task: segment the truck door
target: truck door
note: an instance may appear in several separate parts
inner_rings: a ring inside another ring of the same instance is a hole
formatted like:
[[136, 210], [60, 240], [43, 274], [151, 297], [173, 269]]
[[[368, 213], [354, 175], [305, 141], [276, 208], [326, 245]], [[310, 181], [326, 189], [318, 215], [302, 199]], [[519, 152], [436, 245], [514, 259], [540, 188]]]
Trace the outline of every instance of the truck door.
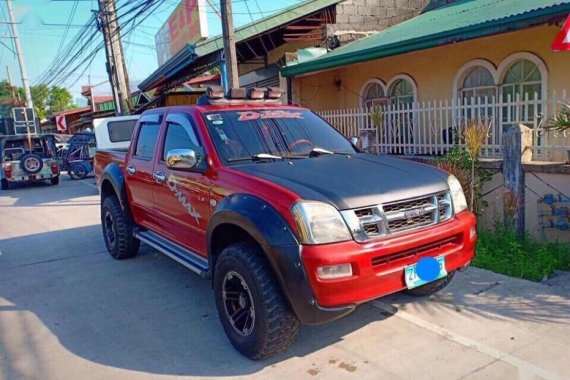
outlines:
[[155, 209], [158, 215], [160, 233], [189, 250], [206, 257], [206, 231], [210, 213], [210, 180], [205, 174], [168, 168], [166, 164], [166, 157], [169, 150], [176, 149], [191, 149], [202, 146], [196, 127], [191, 116], [182, 112], [169, 112], [167, 116], [164, 131], [161, 138], [161, 145], [158, 150], [160, 155], [156, 160], [154, 175], [156, 179], [154, 190]]
[[142, 225], [149, 228], [155, 228], [156, 222], [154, 207], [153, 190], [155, 183], [153, 175], [155, 152], [163, 116], [162, 114], [154, 113], [141, 116], [140, 125], [137, 133], [134, 137], [126, 165], [125, 169], [127, 185], [131, 202], [131, 209], [137, 222]]

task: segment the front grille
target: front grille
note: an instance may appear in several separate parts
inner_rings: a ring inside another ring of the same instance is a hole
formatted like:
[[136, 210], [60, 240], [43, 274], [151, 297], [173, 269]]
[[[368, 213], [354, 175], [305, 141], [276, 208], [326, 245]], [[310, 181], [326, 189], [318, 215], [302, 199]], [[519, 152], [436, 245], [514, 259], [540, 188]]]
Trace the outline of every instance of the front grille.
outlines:
[[372, 258], [372, 266], [378, 266], [385, 265], [412, 257], [417, 257], [429, 251], [437, 249], [442, 250], [448, 250], [461, 245], [461, 235], [459, 234], [451, 237], [439, 240], [416, 248], [397, 252], [387, 255], [379, 256]]
[[350, 228], [353, 235], [356, 240], [361, 242], [391, 234], [399, 233], [439, 223], [450, 219], [452, 215], [452, 205], [449, 191], [445, 191], [431, 195], [352, 210], [342, 211], [342, 214]]

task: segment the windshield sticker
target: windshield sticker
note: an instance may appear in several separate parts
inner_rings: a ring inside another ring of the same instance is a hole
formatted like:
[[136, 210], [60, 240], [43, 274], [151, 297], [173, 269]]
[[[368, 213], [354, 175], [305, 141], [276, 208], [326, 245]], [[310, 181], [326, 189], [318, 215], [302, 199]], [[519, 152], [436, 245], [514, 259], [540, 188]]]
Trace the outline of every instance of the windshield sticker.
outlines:
[[218, 126], [215, 127], [215, 128], [218, 134], [222, 140], [224, 142], [230, 141], [229, 140], [229, 139], [222, 127]]
[[206, 117], [208, 121], [214, 121], [223, 120], [222, 115], [220, 114], [207, 114]]
[[196, 219], [196, 223], [199, 225], [199, 219], [201, 216], [196, 209], [191, 203], [178, 186], [178, 181], [175, 175], [171, 174], [168, 178], [167, 185], [169, 189], [173, 192], [176, 198], [186, 210], [188, 214]]
[[272, 111], [262, 111], [256, 112], [252, 111], [242, 112], [236, 112], [239, 116], [238, 121], [247, 121], [261, 119], [278, 119], [282, 118], [291, 119], [303, 119], [302, 113], [300, 112], [283, 111], [277, 110]]

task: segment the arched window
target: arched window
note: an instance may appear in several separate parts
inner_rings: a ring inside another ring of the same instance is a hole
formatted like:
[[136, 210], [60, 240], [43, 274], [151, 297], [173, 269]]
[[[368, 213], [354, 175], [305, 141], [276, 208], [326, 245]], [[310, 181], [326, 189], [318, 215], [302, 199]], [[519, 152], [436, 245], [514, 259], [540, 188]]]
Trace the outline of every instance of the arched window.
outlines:
[[530, 100], [535, 98], [540, 99], [542, 98], [542, 75], [538, 66], [529, 60], [525, 59], [521, 59], [512, 64], [505, 74], [502, 85], [502, 93], [503, 101], [508, 101], [509, 97], [511, 101], [516, 101], [518, 96], [520, 100], [524, 100], [527, 95]]
[[362, 94], [362, 103], [363, 107], [367, 108], [371, 108], [375, 106], [384, 105], [386, 101], [386, 97], [383, 83], [378, 80], [374, 79], [365, 84]]
[[394, 104], [409, 104], [414, 102], [415, 98], [415, 93], [414, 86], [409, 80], [401, 78], [403, 79], [398, 79], [391, 85], [389, 94], [391, 103]]
[[464, 78], [460, 92], [460, 97], [469, 103], [471, 98], [483, 98], [487, 97], [490, 103], [496, 95], [496, 88], [493, 76], [489, 70], [482, 66], [473, 66]]

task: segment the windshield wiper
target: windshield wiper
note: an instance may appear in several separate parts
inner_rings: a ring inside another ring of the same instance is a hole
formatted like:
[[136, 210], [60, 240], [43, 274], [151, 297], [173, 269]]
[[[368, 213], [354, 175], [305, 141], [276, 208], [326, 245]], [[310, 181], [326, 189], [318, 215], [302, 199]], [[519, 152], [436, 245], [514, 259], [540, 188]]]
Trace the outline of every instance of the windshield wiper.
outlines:
[[266, 153], [260, 153], [258, 154], [253, 155], [250, 157], [240, 157], [227, 159], [228, 162], [247, 161], [251, 160], [252, 161], [257, 161], [270, 159], [275, 160], [284, 160], [285, 158], [286, 157], [274, 155]]
[[335, 154], [335, 152], [327, 150], [323, 148], [317, 147], [313, 147], [309, 153], [309, 156], [317, 156], [323, 154]]

